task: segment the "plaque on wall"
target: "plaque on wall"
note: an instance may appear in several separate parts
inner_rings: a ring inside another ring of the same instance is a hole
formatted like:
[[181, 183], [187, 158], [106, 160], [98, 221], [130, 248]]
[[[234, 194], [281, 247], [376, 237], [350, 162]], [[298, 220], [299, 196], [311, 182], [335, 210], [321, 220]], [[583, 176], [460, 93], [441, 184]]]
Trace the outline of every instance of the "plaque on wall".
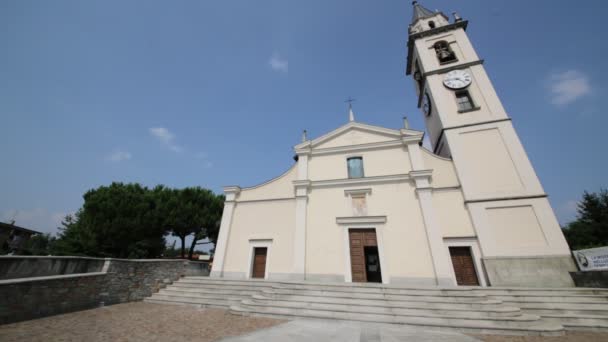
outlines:
[[572, 251], [574, 257], [581, 271], [608, 270], [608, 247], [598, 247], [600, 248], [595, 248], [579, 250]]

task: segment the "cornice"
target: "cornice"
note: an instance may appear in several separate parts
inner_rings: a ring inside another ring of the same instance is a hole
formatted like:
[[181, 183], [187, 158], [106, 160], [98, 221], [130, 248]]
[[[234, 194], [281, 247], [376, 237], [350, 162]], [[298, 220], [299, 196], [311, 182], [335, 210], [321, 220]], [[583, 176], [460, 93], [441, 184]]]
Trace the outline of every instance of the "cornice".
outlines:
[[353, 178], [325, 180], [311, 181], [311, 188], [320, 187], [348, 186], [357, 185], [368, 185], [382, 183], [395, 183], [402, 182], [410, 180], [410, 176], [407, 174], [397, 174], [395, 175], [377, 176], [371, 177]]
[[414, 179], [424, 177], [431, 177], [432, 175], [433, 170], [432, 169], [428, 169], [426, 170], [418, 170], [410, 171], [409, 173], [410, 177]]
[[340, 225], [361, 224], [384, 224], [388, 221], [386, 216], [359, 216], [357, 217], [336, 217], [336, 223]]
[[293, 180], [295, 196], [297, 198], [307, 198], [309, 189], [311, 184], [311, 180], [295, 180], [294, 182]]
[[495, 197], [491, 198], [475, 199], [465, 199], [464, 203], [467, 204], [471, 203], [490, 202], [505, 201], [518, 200], [535, 199], [542, 198], [546, 198], [549, 196], [546, 194], [539, 194], [535, 195], [514, 196], [506, 197]]
[[372, 189], [370, 188], [364, 188], [360, 189], [346, 189], [344, 190], [345, 196], [359, 195], [364, 194], [370, 194], [372, 193]]
[[404, 144], [419, 143], [424, 137], [424, 132], [413, 131], [419, 133], [415, 135], [402, 135], [401, 139], [397, 140], [379, 142], [363, 144], [344, 146], [333, 147], [317, 149], [301, 150], [296, 150], [297, 155], [308, 154], [313, 156], [318, 155], [323, 155], [345, 153], [368, 150], [397, 147]]
[[310, 186], [312, 182], [309, 180], [294, 180], [293, 183], [296, 188], [306, 188]]
[[462, 69], [477, 65], [482, 65], [484, 62], [483, 58], [478, 60], [472, 61], [464, 63], [456, 64], [452, 64], [449, 66], [442, 68], [440, 68], [423, 73], [422, 76], [425, 77], [437, 74], [441, 74], [449, 72], [455, 70]]
[[224, 193], [227, 194], [232, 193], [236, 194], [240, 193], [241, 189], [239, 186], [225, 186], [223, 189]]
[[[314, 155], [338, 153], [380, 148], [396, 146], [401, 142], [421, 141], [425, 132], [408, 129], [393, 129], [370, 125], [358, 122], [350, 122], [324, 135], [313, 140], [309, 140], [299, 144], [294, 147], [296, 155]], [[346, 146], [322, 148], [315, 148], [315, 147], [340, 135], [351, 130], [360, 130], [364, 132], [374, 133], [386, 136], [391, 140], [380, 142]]]
[[463, 128], [475, 126], [501, 122], [506, 121], [511, 121], [512, 119], [507, 117], [507, 118], [492, 120], [473, 123], [454, 126], [447, 127], [442, 129], [439, 136], [434, 144], [433, 153], [437, 153], [437, 149], [439, 146], [444, 136], [444, 132], [448, 130]]
[[345, 153], [359, 151], [386, 148], [396, 147], [401, 145], [404, 143], [400, 140], [389, 141], [372, 143], [363, 144], [346, 146], [333, 147], [317, 149], [312, 149], [310, 153], [312, 155], [323, 155], [341, 153]]
[[237, 203], [242, 204], [254, 203], [265, 202], [284, 201], [291, 201], [295, 200], [296, 197], [284, 197], [282, 198], [270, 198], [264, 199], [244, 200], [236, 200]]

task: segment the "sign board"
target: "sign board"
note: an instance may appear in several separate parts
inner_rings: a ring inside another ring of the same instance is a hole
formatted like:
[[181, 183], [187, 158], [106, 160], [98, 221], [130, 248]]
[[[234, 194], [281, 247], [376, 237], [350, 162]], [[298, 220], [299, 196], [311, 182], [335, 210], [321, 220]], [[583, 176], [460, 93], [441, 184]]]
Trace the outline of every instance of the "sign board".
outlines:
[[600, 247], [598, 248], [586, 249], [582, 250], [572, 251], [573, 256], [576, 260], [580, 270], [582, 271], [603, 270], [608, 270], [608, 247]]

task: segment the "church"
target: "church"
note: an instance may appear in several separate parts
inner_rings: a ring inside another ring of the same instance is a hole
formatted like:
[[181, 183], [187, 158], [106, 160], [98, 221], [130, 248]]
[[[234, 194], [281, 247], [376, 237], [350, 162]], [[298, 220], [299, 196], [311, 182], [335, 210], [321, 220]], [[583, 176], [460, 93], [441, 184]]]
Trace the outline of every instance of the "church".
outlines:
[[312, 140], [304, 135], [301, 143], [295, 146], [296, 163], [283, 174], [265, 183], [251, 187], [228, 186], [224, 188], [226, 199], [211, 276], [235, 279], [301, 280], [321, 282], [370, 282], [417, 286], [499, 286], [564, 287], [573, 286], [568, 271], [576, 271], [569, 249], [552, 208], [520, 140], [466, 32], [468, 22], [455, 13], [451, 19], [441, 12], [431, 11], [414, 1], [407, 47], [406, 74], [412, 77], [432, 149], [422, 147], [424, 132], [410, 129], [406, 120], [400, 129], [378, 127], [356, 121], [351, 107], [349, 123]]

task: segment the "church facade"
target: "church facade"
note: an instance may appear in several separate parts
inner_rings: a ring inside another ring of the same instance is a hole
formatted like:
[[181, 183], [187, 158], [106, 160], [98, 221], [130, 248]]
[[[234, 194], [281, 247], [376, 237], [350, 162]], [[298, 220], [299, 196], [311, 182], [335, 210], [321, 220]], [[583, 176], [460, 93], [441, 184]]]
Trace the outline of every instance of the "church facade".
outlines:
[[576, 270], [567, 244], [543, 188], [478, 56], [466, 34], [467, 22], [455, 14], [452, 21], [441, 12], [433, 12], [414, 2], [414, 12], [409, 34], [406, 74], [412, 76], [433, 150], [422, 147], [423, 132], [410, 129], [405, 121], [402, 129], [391, 129], [355, 122], [352, 111], [349, 123], [310, 141], [306, 136], [295, 148], [297, 162], [282, 175], [263, 184], [248, 188], [224, 187], [226, 199], [211, 276], [244, 279], [299, 280], [345, 282], [375, 282], [421, 286], [529, 286], [556, 287], [573, 286], [568, 271]]

